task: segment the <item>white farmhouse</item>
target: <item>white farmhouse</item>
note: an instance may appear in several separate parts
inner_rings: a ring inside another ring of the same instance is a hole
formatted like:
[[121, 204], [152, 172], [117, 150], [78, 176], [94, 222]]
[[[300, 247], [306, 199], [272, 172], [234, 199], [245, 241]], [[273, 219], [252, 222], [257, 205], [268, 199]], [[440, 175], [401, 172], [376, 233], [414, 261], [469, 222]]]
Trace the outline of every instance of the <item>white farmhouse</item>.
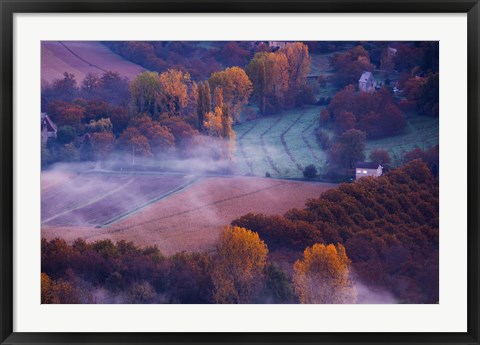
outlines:
[[369, 162], [358, 162], [356, 165], [356, 180], [360, 179], [360, 178], [369, 176], [378, 177], [382, 175], [383, 171], [383, 167], [380, 165], [375, 163]]
[[359, 90], [365, 92], [369, 92], [374, 91], [376, 86], [376, 82], [375, 78], [371, 72], [367, 71], [363, 72], [358, 82], [359, 88]]

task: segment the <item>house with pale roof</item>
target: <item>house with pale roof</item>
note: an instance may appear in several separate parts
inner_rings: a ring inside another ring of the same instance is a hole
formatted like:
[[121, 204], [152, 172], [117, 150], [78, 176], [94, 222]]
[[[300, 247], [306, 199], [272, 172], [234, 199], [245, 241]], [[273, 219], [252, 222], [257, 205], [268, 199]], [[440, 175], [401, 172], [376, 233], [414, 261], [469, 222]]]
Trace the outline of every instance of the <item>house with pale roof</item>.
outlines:
[[371, 162], [357, 162], [355, 168], [356, 176], [356, 180], [357, 180], [363, 177], [369, 177], [367, 176], [377, 177], [382, 176], [383, 172], [383, 167], [379, 164]]
[[370, 92], [375, 90], [377, 84], [375, 78], [371, 72], [366, 71], [364, 72], [363, 72], [358, 82], [358, 86], [360, 91], [366, 92]]

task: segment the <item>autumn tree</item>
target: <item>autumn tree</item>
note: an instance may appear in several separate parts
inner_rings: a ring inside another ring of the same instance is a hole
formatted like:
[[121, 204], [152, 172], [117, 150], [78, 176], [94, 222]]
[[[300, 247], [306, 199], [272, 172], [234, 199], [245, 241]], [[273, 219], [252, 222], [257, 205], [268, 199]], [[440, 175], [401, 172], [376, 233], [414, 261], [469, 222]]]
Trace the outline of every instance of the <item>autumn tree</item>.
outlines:
[[300, 302], [305, 304], [310, 303], [334, 304], [349, 303], [355, 303], [357, 295], [356, 290], [352, 281], [349, 276], [350, 268], [350, 261], [346, 253], [344, 246], [340, 244], [336, 246], [332, 244], [326, 245], [317, 243], [310, 247], [306, 248], [303, 254], [303, 258], [296, 261], [294, 265], [293, 285]]
[[356, 119], [355, 115], [351, 112], [345, 111], [343, 111], [335, 117], [335, 129], [338, 134], [341, 134], [347, 130], [355, 128], [356, 123]]
[[85, 128], [88, 132], [92, 133], [99, 132], [111, 132], [113, 128], [112, 122], [111, 122], [110, 118], [100, 118], [100, 119], [96, 121], [91, 119], [90, 123], [85, 126]]
[[279, 52], [285, 54], [288, 66], [288, 87], [286, 101], [287, 107], [292, 107], [296, 105], [297, 98], [301, 90], [306, 84], [306, 78], [310, 70], [310, 65], [311, 61], [310, 59], [307, 45], [300, 42], [297, 42], [288, 44]]
[[330, 119], [330, 114], [327, 108], [322, 108], [322, 109], [320, 112], [319, 120], [319, 124], [323, 126], [327, 124], [329, 124], [328, 123]]
[[79, 105], [69, 104], [69, 105], [61, 109], [58, 118], [57, 126], [69, 126], [74, 127], [77, 132], [81, 132], [83, 128], [83, 124], [82, 123], [84, 119], [85, 115], [85, 109]]
[[81, 91], [87, 95], [91, 95], [99, 89], [101, 84], [101, 79], [94, 73], [88, 72], [85, 76], [81, 84]]
[[92, 143], [96, 158], [103, 161], [107, 159], [113, 151], [115, 146], [115, 138], [111, 131], [102, 131], [93, 133], [92, 138]]
[[342, 168], [354, 168], [355, 162], [362, 161], [365, 159], [365, 154], [366, 136], [364, 132], [354, 129], [350, 129], [342, 134], [331, 148], [329, 152], [330, 161], [335, 166]]
[[120, 144], [127, 150], [129, 150], [132, 154], [132, 164], [136, 164], [135, 159], [136, 156], [147, 157], [152, 157], [152, 151], [147, 138], [143, 135], [140, 132], [137, 128], [133, 127], [129, 127], [124, 131], [123, 131], [119, 139]]
[[209, 112], [205, 114], [205, 118], [203, 127], [206, 134], [210, 136], [215, 138], [219, 138], [220, 142], [221, 158], [233, 159], [235, 152], [235, 139], [236, 135], [232, 127], [233, 122], [232, 118], [229, 113], [229, 108], [225, 106], [224, 108], [216, 107], [214, 112]]
[[57, 280], [53, 280], [46, 274], [42, 272], [41, 275], [41, 304], [75, 304], [80, 303], [77, 292], [71, 283], [61, 279]]
[[368, 51], [363, 46], [359, 45], [344, 53], [336, 54], [330, 59], [330, 63], [336, 72], [333, 81], [338, 87], [344, 87], [347, 85], [352, 84], [356, 85], [361, 75], [364, 71], [368, 71], [373, 72], [375, 66], [370, 63], [370, 59]]
[[169, 129], [174, 138], [175, 143], [175, 147], [184, 153], [190, 148], [190, 146], [196, 137], [200, 135], [199, 131], [189, 124], [182, 119], [177, 117], [169, 117], [160, 120], [160, 124], [165, 127]]
[[265, 273], [264, 272], [267, 259], [268, 249], [264, 242], [259, 238], [258, 234], [244, 228], [233, 226], [227, 226], [222, 230], [217, 247], [217, 255], [212, 274], [212, 279], [214, 287], [213, 297], [215, 302], [220, 303], [250, 303], [256, 292], [262, 287]]
[[158, 118], [159, 112], [159, 95], [161, 91], [161, 85], [158, 73], [156, 72], [150, 72], [146, 71], [138, 75], [130, 84], [131, 103], [130, 104], [131, 112], [133, 115], [138, 114], [147, 114], [154, 118]]
[[129, 128], [133, 128], [137, 130], [141, 135], [147, 139], [148, 145], [151, 149], [152, 153], [158, 155], [163, 153], [174, 146], [175, 139], [168, 128], [162, 125], [157, 121], [151, 119], [153, 118], [143, 115], [145, 116], [140, 116], [133, 119], [130, 122]]
[[254, 86], [254, 96], [259, 106], [261, 114], [275, 113], [283, 109], [285, 106], [286, 95], [289, 88], [289, 77], [287, 56], [278, 50], [276, 53], [266, 52], [262, 52], [256, 53], [254, 57], [246, 68], [247, 74], [252, 81]]
[[169, 70], [159, 75], [159, 79], [160, 89], [157, 102], [159, 105], [161, 113], [166, 113], [170, 116], [179, 116], [184, 108], [187, 106], [188, 100], [187, 90], [190, 83], [190, 75], [181, 71], [173, 69], [169, 69]]
[[75, 75], [67, 72], [63, 72], [64, 79], [58, 79], [54, 80], [53, 85], [53, 89], [57, 97], [55, 98], [62, 100], [71, 100], [77, 92], [77, 81], [76, 83]]
[[223, 59], [228, 65], [241, 66], [245, 65], [248, 61], [250, 57], [250, 52], [242, 47], [241, 47], [239, 43], [234, 41], [232, 41], [225, 44], [221, 51], [221, 55]]
[[[328, 109], [336, 123], [337, 131], [340, 131], [354, 123], [354, 128], [364, 131], [368, 138], [379, 138], [392, 135], [398, 133], [405, 128], [406, 122], [404, 114], [396, 105], [392, 98], [391, 92], [385, 86], [376, 92], [356, 92], [354, 85], [349, 85], [342, 90], [336, 93], [329, 105]], [[347, 117], [347, 113], [351, 113]]]
[[253, 90], [253, 85], [249, 78], [243, 69], [239, 67], [232, 67], [226, 69], [223, 71], [213, 73], [209, 79], [209, 84], [214, 90], [218, 87], [221, 87], [223, 91], [223, 100], [225, 104], [229, 108], [233, 118], [238, 122], [239, 120], [239, 116], [244, 107], [248, 102], [250, 95]]
[[385, 150], [380, 149], [376, 149], [371, 152], [369, 157], [371, 161], [377, 164], [382, 165], [388, 164], [391, 162], [391, 158], [389, 153]]
[[118, 72], [111, 71], [107, 71], [102, 74], [100, 81], [99, 94], [96, 95], [97, 97], [106, 101], [111, 104], [124, 106], [128, 106], [130, 99], [130, 87], [129, 80], [124, 77], [122, 78]]

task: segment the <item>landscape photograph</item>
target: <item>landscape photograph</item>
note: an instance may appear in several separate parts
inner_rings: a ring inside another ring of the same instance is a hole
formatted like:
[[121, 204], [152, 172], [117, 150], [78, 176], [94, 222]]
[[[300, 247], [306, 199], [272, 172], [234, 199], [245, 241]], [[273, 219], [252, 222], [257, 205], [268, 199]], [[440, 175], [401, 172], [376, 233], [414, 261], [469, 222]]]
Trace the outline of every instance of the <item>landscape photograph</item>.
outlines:
[[41, 304], [439, 304], [439, 41], [41, 41], [41, 107], [40, 111], [41, 157]]

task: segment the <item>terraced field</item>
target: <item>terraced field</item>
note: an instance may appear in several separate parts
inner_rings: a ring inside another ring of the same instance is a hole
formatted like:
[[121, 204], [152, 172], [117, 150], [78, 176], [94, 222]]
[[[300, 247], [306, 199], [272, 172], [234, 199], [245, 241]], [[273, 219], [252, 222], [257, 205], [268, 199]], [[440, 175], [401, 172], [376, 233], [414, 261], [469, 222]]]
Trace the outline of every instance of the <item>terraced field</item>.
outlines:
[[318, 123], [318, 115], [322, 107], [307, 107], [298, 110], [287, 111], [277, 115], [256, 119], [233, 127], [237, 134], [237, 161], [238, 173], [242, 175], [249, 175], [264, 176], [267, 172], [273, 177], [289, 177], [294, 178], [303, 176], [302, 172], [305, 166], [313, 164], [320, 168], [324, 167], [326, 162], [326, 154], [318, 145], [314, 133]]
[[[295, 178], [303, 177], [303, 167], [313, 163], [321, 173], [325, 171], [328, 158], [326, 152], [320, 148], [316, 140], [315, 131], [318, 126], [318, 117], [322, 107], [316, 106], [287, 111], [280, 114], [257, 119], [234, 126], [237, 136], [237, 173], [241, 175], [247, 175], [264, 176], [268, 172], [272, 177]], [[438, 119], [426, 116], [410, 115], [407, 119], [407, 127], [403, 133], [392, 137], [378, 140], [368, 140], [366, 147], [367, 158], [372, 150], [381, 149], [389, 151], [394, 161], [400, 159], [404, 153], [416, 147], [426, 149], [439, 144], [438, 124]]]

